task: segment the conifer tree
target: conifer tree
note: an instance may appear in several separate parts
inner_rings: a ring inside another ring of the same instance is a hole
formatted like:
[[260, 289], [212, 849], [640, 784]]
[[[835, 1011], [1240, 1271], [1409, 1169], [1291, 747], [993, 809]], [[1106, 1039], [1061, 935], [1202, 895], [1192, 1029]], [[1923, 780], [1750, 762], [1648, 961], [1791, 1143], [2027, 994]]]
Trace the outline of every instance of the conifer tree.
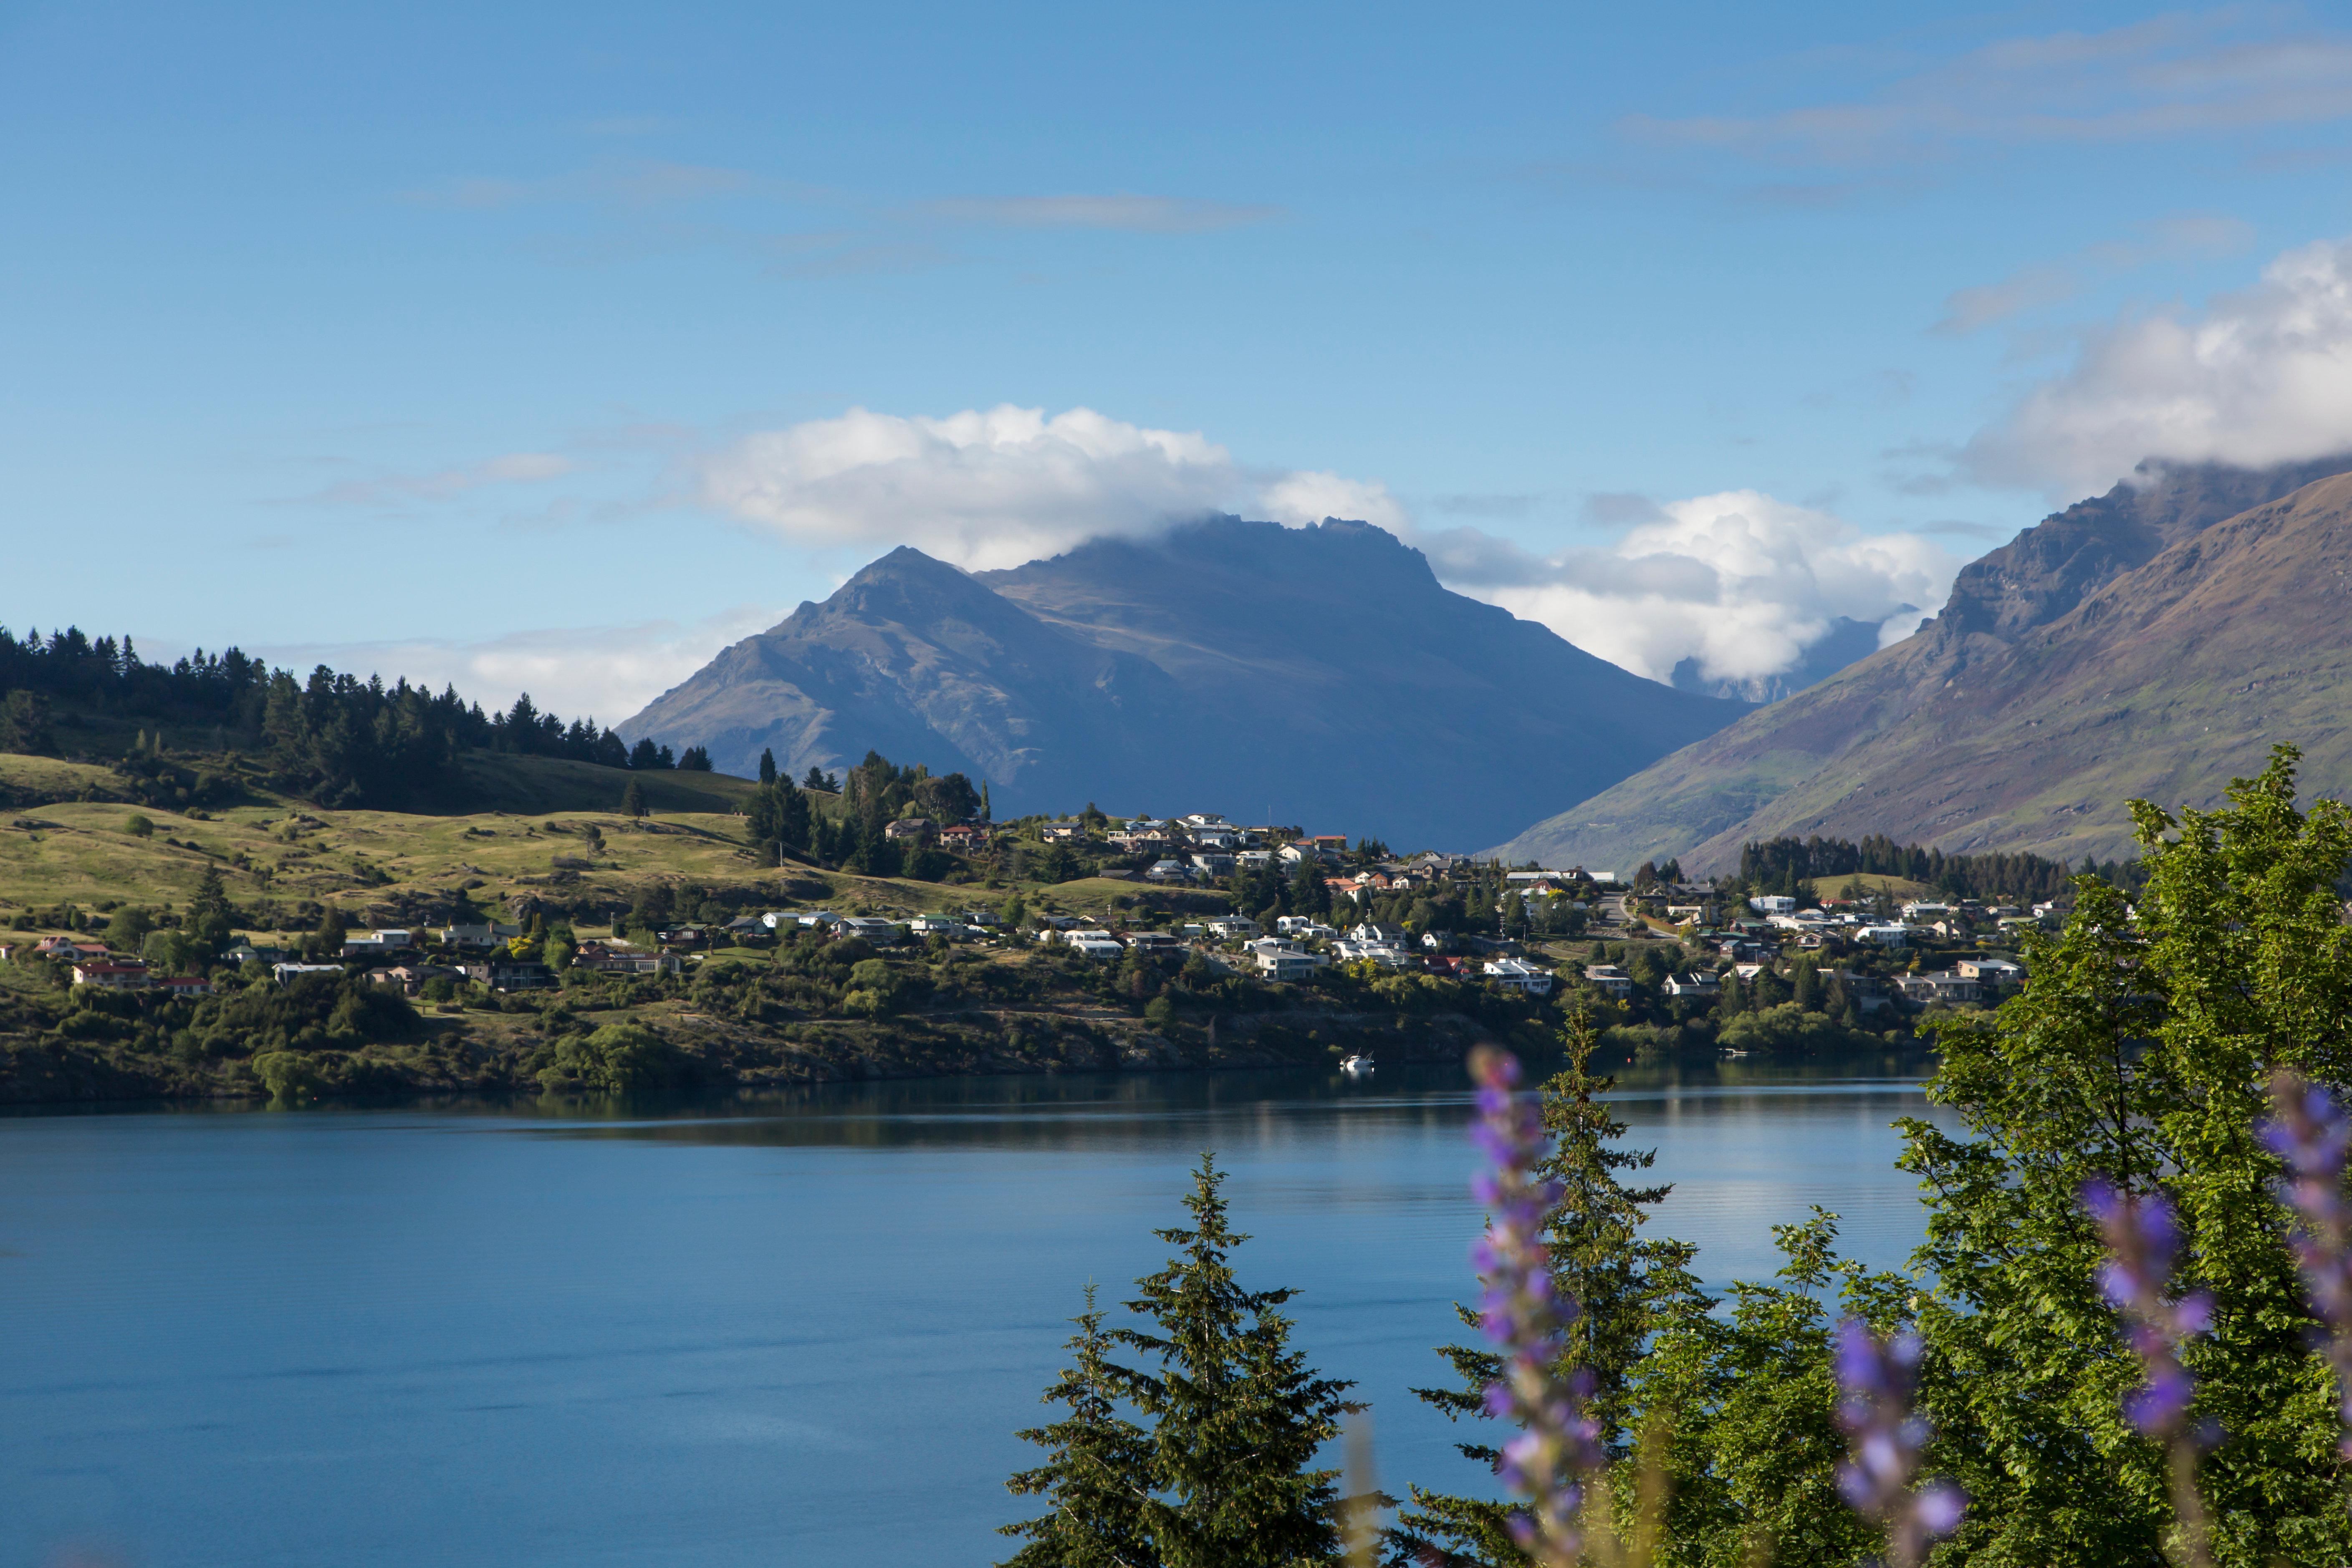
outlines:
[[1000, 1527], [1001, 1533], [1027, 1540], [1000, 1568], [1158, 1568], [1160, 1560], [1146, 1522], [1143, 1507], [1150, 1495], [1151, 1446], [1145, 1433], [1118, 1412], [1118, 1388], [1129, 1374], [1108, 1361], [1108, 1339], [1091, 1284], [1087, 1286], [1085, 1311], [1072, 1321], [1079, 1330], [1066, 1343], [1074, 1361], [1045, 1391], [1044, 1402], [1067, 1405], [1067, 1416], [1048, 1426], [1021, 1430], [1016, 1436], [1048, 1451], [1045, 1464], [1012, 1476], [1006, 1485], [1015, 1495], [1045, 1497], [1051, 1511], [1033, 1521]]
[[763, 785], [772, 785], [777, 782], [778, 770], [772, 748], [763, 747], [758, 764], [758, 782]]
[[621, 807], [622, 815], [632, 819], [644, 817], [647, 813], [645, 793], [638, 781], [632, 779], [625, 784]]
[[[1601, 1441], [1621, 1457], [1633, 1448], [1628, 1382], [1651, 1332], [1702, 1299], [1689, 1267], [1696, 1248], [1669, 1239], [1644, 1239], [1638, 1230], [1671, 1189], [1668, 1185], [1629, 1186], [1623, 1177], [1651, 1167], [1655, 1152], [1619, 1147], [1627, 1129], [1601, 1100], [1616, 1082], [1589, 1070], [1599, 1036], [1580, 1008], [1561, 1030], [1567, 1063], [1541, 1089], [1543, 1124], [1557, 1141], [1553, 1152], [1535, 1168], [1537, 1178], [1559, 1184], [1563, 1193], [1545, 1224], [1554, 1285], [1583, 1308], [1566, 1336], [1560, 1371], [1584, 1370], [1591, 1380], [1586, 1410], [1600, 1425]], [[1518, 1564], [1528, 1561], [1509, 1535], [1507, 1505], [1487, 1499], [1447, 1494], [1416, 1486], [1391, 1537], [1402, 1558], [1460, 1564]], [[1499, 1362], [1485, 1345], [1456, 1344], [1439, 1348], [1461, 1380], [1458, 1387], [1412, 1391], [1454, 1419], [1486, 1417], [1485, 1390], [1499, 1378]], [[1491, 1468], [1499, 1456], [1497, 1443], [1457, 1443], [1465, 1456]], [[1480, 1321], [1477, 1310], [1457, 1303], [1457, 1316], [1474, 1329]]]
[[1165, 1568], [1284, 1568], [1331, 1560], [1338, 1552], [1335, 1470], [1309, 1468], [1319, 1447], [1336, 1435], [1348, 1384], [1318, 1377], [1288, 1342], [1292, 1321], [1278, 1310], [1293, 1290], [1244, 1291], [1236, 1281], [1228, 1254], [1248, 1237], [1230, 1230], [1214, 1157], [1204, 1154], [1186, 1201], [1194, 1225], [1155, 1233], [1181, 1250], [1165, 1269], [1137, 1281], [1142, 1298], [1127, 1305], [1151, 1319], [1153, 1331], [1119, 1330], [1113, 1338], [1160, 1360], [1159, 1372], [1126, 1373], [1128, 1397], [1153, 1423], [1150, 1436], [1153, 1496], [1143, 1504], [1147, 1525]]

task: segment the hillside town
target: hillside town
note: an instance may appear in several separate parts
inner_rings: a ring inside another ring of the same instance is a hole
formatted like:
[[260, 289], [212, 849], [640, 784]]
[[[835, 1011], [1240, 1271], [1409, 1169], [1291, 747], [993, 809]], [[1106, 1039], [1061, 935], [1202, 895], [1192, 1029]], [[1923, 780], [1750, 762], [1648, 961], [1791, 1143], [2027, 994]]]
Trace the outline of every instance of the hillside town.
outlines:
[[667, 895], [590, 921], [575, 908], [516, 919], [235, 936], [209, 954], [161, 930], [136, 951], [70, 929], [0, 943], [0, 961], [48, 964], [73, 988], [201, 998], [224, 986], [286, 985], [314, 976], [350, 979], [404, 998], [440, 1004], [627, 981], [683, 982], [713, 960], [754, 958], [794, 943], [856, 940], [861, 951], [904, 961], [961, 948], [977, 954], [1050, 951], [1108, 965], [1139, 961], [1272, 986], [1314, 986], [1323, 974], [1468, 985], [1586, 1009], [1636, 1045], [1698, 1043], [1694, 1027], [1782, 1007], [1820, 1015], [1851, 1032], [1904, 1030], [1920, 1011], [1993, 1005], [2023, 983], [2017, 938], [2063, 918], [2063, 900], [2022, 905], [1907, 897], [1848, 886], [1842, 896], [1753, 892], [1735, 880], [1682, 881], [1672, 863], [1634, 872], [1502, 865], [1440, 852], [1397, 856], [1378, 843], [1276, 826], [1238, 824], [1215, 812], [1118, 819], [1091, 809], [1077, 816], [944, 822], [902, 816], [882, 829], [889, 843], [955, 858], [926, 910], [884, 907], [870, 897], [846, 906], [672, 910]]

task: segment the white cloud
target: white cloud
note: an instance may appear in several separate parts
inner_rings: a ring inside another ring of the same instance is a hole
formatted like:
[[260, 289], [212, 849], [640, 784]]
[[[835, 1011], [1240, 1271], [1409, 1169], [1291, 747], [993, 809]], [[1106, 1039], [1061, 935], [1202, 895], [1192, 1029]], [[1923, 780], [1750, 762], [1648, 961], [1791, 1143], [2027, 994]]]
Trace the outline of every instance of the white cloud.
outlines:
[[1250, 471], [1203, 435], [1137, 426], [1081, 407], [1054, 416], [1009, 405], [937, 418], [897, 416], [855, 408], [841, 416], [753, 434], [698, 460], [694, 484], [704, 505], [809, 544], [910, 545], [971, 570], [1008, 566], [1064, 550], [1091, 536], [1148, 534], [1204, 513], [1236, 510], [1296, 525], [1338, 514], [1402, 527], [1405, 515], [1382, 485], [1327, 473]]
[[1941, 605], [1958, 562], [1932, 541], [1906, 533], [1866, 534], [1827, 511], [1793, 505], [1751, 489], [1664, 502], [1607, 548], [1540, 557], [1470, 530], [1427, 541], [1433, 565], [1449, 585], [1546, 625], [1577, 646], [1633, 671], [1663, 681], [1685, 658], [1696, 658], [1706, 679], [1745, 679], [1785, 671], [1841, 617], [1882, 624], [1882, 646], [1915, 630], [1923, 615], [1902, 606]]
[[362, 677], [378, 673], [388, 681], [403, 677], [437, 691], [446, 683], [486, 709], [503, 708], [525, 691], [541, 710], [554, 711], [566, 720], [593, 716], [603, 725], [614, 727], [656, 696], [689, 677], [725, 647], [777, 623], [788, 611], [764, 606], [741, 606], [694, 623], [655, 621], [636, 625], [530, 630], [478, 642], [425, 639], [285, 645], [250, 649], [254, 656], [299, 673], [320, 663]]
[[2074, 363], [2057, 377], [2031, 388], [2003, 417], [1974, 437], [1959, 457], [1961, 470], [1980, 482], [2039, 488], [2060, 499], [2103, 490], [2145, 459], [2222, 462], [2252, 467], [2325, 456], [2352, 447], [2352, 239], [2311, 244], [2282, 254], [2265, 268], [2254, 288], [2212, 300], [2200, 314], [2174, 308], [2123, 318], [2084, 334]]

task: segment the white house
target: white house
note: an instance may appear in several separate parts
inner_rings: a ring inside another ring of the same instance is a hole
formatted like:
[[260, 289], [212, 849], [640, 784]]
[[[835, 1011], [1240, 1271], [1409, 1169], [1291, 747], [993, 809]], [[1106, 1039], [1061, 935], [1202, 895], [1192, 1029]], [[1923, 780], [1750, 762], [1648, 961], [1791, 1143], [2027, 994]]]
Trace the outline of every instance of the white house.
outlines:
[[[1585, 979], [1612, 997], [1622, 997], [1630, 995], [1633, 984], [1632, 977], [1620, 966], [1609, 964], [1587, 965], [1584, 973]], [[1494, 964], [1488, 964], [1489, 973], [1493, 972]]]
[[860, 937], [876, 945], [894, 945], [900, 940], [901, 927], [896, 922], [884, 919], [870, 917], [849, 917], [838, 921], [841, 935]]
[[1101, 959], [1117, 959], [1124, 951], [1120, 944], [1106, 935], [1086, 934], [1072, 934], [1065, 940], [1067, 946], [1089, 958]]
[[1759, 895], [1748, 898], [1748, 905], [1754, 911], [1767, 915], [1780, 914], [1793, 914], [1797, 907], [1797, 900], [1792, 897], [1782, 895]]
[[1146, 871], [1147, 879], [1156, 882], [1178, 882], [1191, 880], [1191, 869], [1181, 862], [1172, 858], [1161, 858]]
[[1548, 994], [1553, 985], [1554, 976], [1549, 972], [1529, 964], [1519, 959], [1507, 957], [1486, 962], [1483, 966], [1484, 977], [1504, 987], [1538, 996]]
[[1255, 920], [1240, 915], [1230, 915], [1212, 919], [1207, 923], [1210, 935], [1219, 940], [1254, 937], [1261, 934], [1261, 928]]
[[1855, 933], [1859, 940], [1888, 946], [1906, 946], [1912, 928], [1897, 923], [1863, 926]]
[[1353, 940], [1363, 942], [1391, 946], [1401, 945], [1408, 941], [1408, 934], [1402, 928], [1372, 922], [1361, 922], [1349, 933]]
[[1950, 905], [1934, 901], [1913, 901], [1901, 906], [1901, 915], [1906, 923], [1917, 923], [1952, 915], [1957, 912]]
[[1663, 988], [1668, 997], [1703, 1000], [1714, 998], [1720, 994], [1720, 984], [1717, 975], [1703, 972], [1669, 976]]

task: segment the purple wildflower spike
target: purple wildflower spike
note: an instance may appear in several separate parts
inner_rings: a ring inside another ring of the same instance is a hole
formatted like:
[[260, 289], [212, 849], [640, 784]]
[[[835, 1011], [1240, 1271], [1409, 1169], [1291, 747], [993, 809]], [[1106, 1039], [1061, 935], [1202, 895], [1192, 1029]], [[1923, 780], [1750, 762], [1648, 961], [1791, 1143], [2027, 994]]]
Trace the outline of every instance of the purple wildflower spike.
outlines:
[[[2277, 1115], [2262, 1129], [2263, 1141], [2285, 1163], [2290, 1175], [2278, 1184], [2279, 1197], [2298, 1217], [2289, 1238], [2306, 1282], [2311, 1307], [2328, 1331], [2327, 1351], [2341, 1389], [2340, 1420], [2352, 1429], [2352, 1205], [2347, 1205], [2344, 1193], [2347, 1151], [2352, 1151], [2352, 1123], [2325, 1088], [2284, 1070], [2273, 1078], [2271, 1090]], [[2352, 1436], [2341, 1441], [2340, 1451], [2352, 1459]]]
[[1842, 1321], [1835, 1339], [1835, 1372], [1843, 1395], [1837, 1416], [1851, 1440], [1850, 1460], [1839, 1472], [1840, 1491], [1855, 1511], [1886, 1529], [1890, 1560], [1898, 1568], [1911, 1568], [1921, 1561], [1928, 1542], [1956, 1528], [1965, 1509], [1965, 1494], [1949, 1483], [1937, 1482], [1914, 1491], [1913, 1479], [1929, 1429], [1912, 1409], [1914, 1376], [1921, 1348], [1917, 1335], [1905, 1331], [1882, 1341], [1857, 1320]]
[[1551, 1277], [1542, 1226], [1561, 1191], [1533, 1174], [1548, 1143], [1537, 1106], [1514, 1095], [1521, 1072], [1516, 1057], [1486, 1047], [1474, 1053], [1470, 1066], [1479, 1089], [1473, 1136], [1495, 1163], [1474, 1182], [1474, 1191], [1490, 1211], [1490, 1227], [1473, 1255], [1485, 1289], [1482, 1326], [1503, 1355], [1503, 1376], [1485, 1393], [1487, 1412], [1523, 1429], [1503, 1447], [1496, 1473], [1526, 1503], [1510, 1522], [1515, 1538], [1541, 1568], [1568, 1568], [1580, 1555], [1575, 1521], [1585, 1478], [1604, 1461], [1596, 1424], [1582, 1410], [1590, 1390], [1589, 1374], [1580, 1371], [1562, 1381], [1553, 1370], [1580, 1306], [1558, 1292]]
[[2175, 1300], [2166, 1297], [2181, 1237], [2171, 1205], [2158, 1194], [2143, 1196], [2124, 1193], [2105, 1182], [2094, 1182], [2084, 1188], [2084, 1204], [2098, 1225], [2111, 1257], [2100, 1274], [2105, 1295], [2130, 1324], [2126, 1338], [2147, 1376], [2145, 1385], [2125, 1398], [2124, 1414], [2145, 1434], [2168, 1442], [2188, 1436], [2188, 1410], [2194, 1394], [2194, 1379], [2179, 1359], [2181, 1345], [2210, 1327], [2212, 1300], [2209, 1292], [2190, 1292]]

